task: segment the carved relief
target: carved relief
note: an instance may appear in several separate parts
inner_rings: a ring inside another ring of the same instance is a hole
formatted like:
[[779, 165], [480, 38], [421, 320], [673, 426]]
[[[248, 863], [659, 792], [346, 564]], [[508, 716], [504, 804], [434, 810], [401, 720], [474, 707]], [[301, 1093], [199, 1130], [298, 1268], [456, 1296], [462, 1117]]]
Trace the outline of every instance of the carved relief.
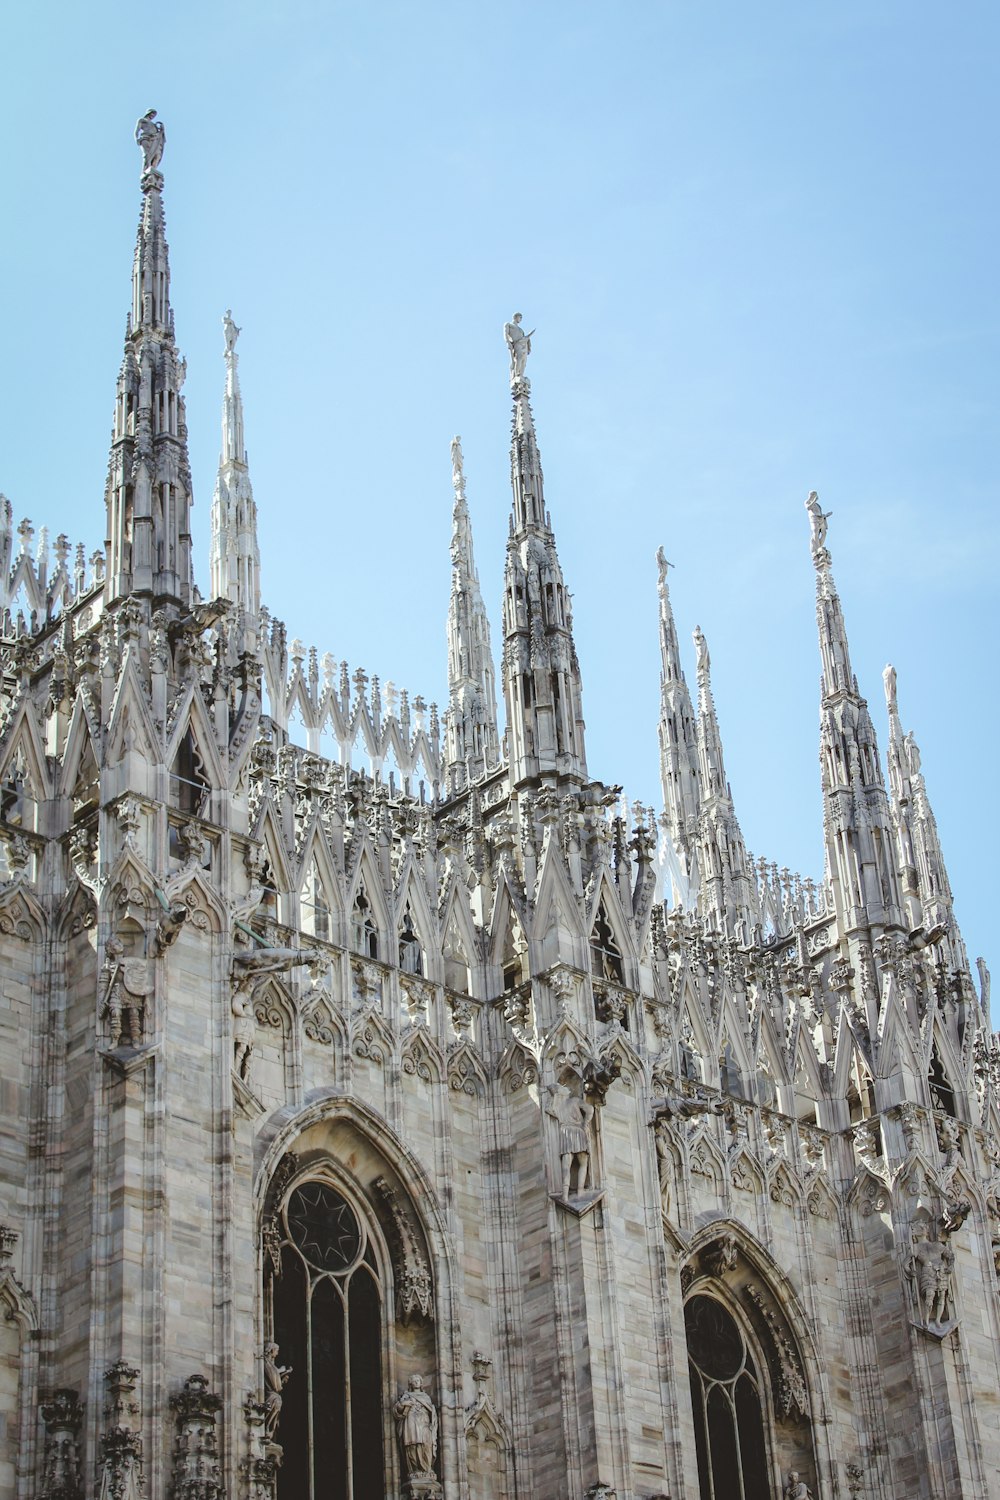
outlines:
[[397, 1191], [383, 1176], [372, 1183], [388, 1214], [388, 1235], [392, 1257], [396, 1292], [397, 1318], [405, 1325], [415, 1318], [431, 1319], [433, 1302], [430, 1268], [420, 1242], [417, 1231]]
[[804, 1374], [797, 1350], [765, 1293], [756, 1285], [748, 1284], [745, 1291], [749, 1300], [760, 1313], [770, 1338], [769, 1354], [771, 1358], [775, 1404], [782, 1417], [797, 1416], [808, 1419], [809, 1413], [808, 1395]]

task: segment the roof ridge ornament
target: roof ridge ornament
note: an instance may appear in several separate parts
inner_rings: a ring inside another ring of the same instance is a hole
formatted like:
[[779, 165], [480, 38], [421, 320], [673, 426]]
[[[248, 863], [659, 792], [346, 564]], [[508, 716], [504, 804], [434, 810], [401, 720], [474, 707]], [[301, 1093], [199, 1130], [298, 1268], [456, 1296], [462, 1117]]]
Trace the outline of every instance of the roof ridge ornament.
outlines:
[[157, 111], [151, 108], [137, 121], [135, 129], [135, 140], [143, 154], [143, 168], [141, 176], [141, 185], [143, 192], [160, 191], [163, 185], [163, 175], [158, 170], [165, 146], [165, 129], [163, 123], [156, 120]]

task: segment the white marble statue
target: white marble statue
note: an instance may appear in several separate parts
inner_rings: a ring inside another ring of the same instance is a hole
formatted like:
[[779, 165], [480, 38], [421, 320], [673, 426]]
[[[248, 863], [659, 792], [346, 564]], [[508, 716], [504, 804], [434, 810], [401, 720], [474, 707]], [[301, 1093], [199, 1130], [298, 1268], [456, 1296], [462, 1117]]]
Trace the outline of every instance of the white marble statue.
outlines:
[[710, 668], [710, 656], [706, 640], [701, 630], [700, 626], [696, 626], [692, 635], [696, 653], [696, 669], [699, 676], [708, 672]]
[[504, 334], [510, 357], [510, 373], [512, 382], [524, 377], [527, 357], [531, 351], [531, 338], [535, 330], [526, 334], [521, 326], [522, 314], [516, 311], [511, 322], [505, 323]]
[[594, 1107], [584, 1099], [576, 1095], [564, 1084], [549, 1086], [549, 1101], [546, 1107], [548, 1113], [559, 1122], [560, 1132], [561, 1191], [564, 1198], [570, 1198], [575, 1168], [575, 1191], [580, 1194], [591, 1186], [591, 1164], [589, 1127], [594, 1114]]
[[227, 309], [223, 319], [226, 354], [233, 354], [241, 330], [233, 321], [231, 309]]
[[400, 1446], [408, 1478], [433, 1478], [438, 1436], [438, 1417], [433, 1403], [424, 1388], [423, 1377], [414, 1374], [409, 1380], [407, 1391], [397, 1400], [393, 1409]]
[[151, 109], [137, 121], [135, 129], [135, 139], [143, 153], [143, 176], [148, 175], [157, 169], [162, 158], [165, 142], [165, 130], [162, 122], [156, 121], [156, 109]]
[[784, 1500], [812, 1500], [812, 1493], [806, 1484], [801, 1478], [798, 1470], [791, 1470], [788, 1474], [788, 1479], [784, 1492]]
[[824, 548], [828, 528], [827, 523], [832, 512], [822, 512], [817, 492], [811, 491], [805, 503], [810, 518], [811, 532], [811, 549], [814, 556]]

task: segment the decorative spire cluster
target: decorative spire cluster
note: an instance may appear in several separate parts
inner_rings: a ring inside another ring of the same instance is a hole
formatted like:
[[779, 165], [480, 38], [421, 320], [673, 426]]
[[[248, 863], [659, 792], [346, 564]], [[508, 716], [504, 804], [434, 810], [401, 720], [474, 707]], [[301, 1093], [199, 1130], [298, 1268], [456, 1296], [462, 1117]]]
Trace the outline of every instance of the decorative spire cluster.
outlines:
[[701, 802], [701, 793], [695, 713], [681, 664], [679, 644], [669, 592], [668, 579], [669, 564], [661, 547], [657, 550], [661, 671], [659, 734], [660, 770], [664, 809], [665, 853], [677, 904], [686, 907], [695, 904], [698, 891], [697, 829]]
[[530, 383], [524, 373], [531, 337], [523, 332], [519, 313], [504, 328], [509, 353], [513, 404], [511, 463], [513, 510], [507, 553], [503, 614], [504, 646], [502, 677], [507, 714], [508, 758], [515, 787], [537, 782], [552, 784], [567, 780], [579, 783], [587, 779], [580, 670], [572, 630], [572, 613], [544, 500], [543, 475], [530, 404]]
[[448, 653], [449, 705], [445, 715], [446, 763], [452, 786], [456, 791], [498, 765], [500, 759], [494, 671], [489, 624], [474, 559], [472, 532], [467, 500], [461, 439], [456, 436], [451, 443], [452, 477], [454, 492], [452, 543], [452, 583], [448, 617]]
[[955, 967], [964, 967], [968, 961], [953, 911], [953, 898], [935, 819], [928, 797], [915, 735], [902, 730], [897, 701], [897, 676], [894, 666], [886, 665], [883, 675], [889, 725], [889, 740], [887, 758], [891, 813], [895, 833], [899, 879], [907, 927], [914, 932], [947, 934]]
[[257, 537], [257, 514], [249, 473], [244, 434], [243, 406], [239, 383], [236, 344], [240, 331], [228, 309], [224, 317], [226, 379], [222, 418], [222, 447], [211, 512], [211, 543], [210, 560], [212, 597], [229, 599], [244, 618], [245, 628], [253, 632], [260, 613], [260, 558]]
[[190, 603], [192, 583], [190, 517], [192, 498], [184, 402], [181, 391], [187, 369], [177, 350], [169, 298], [169, 266], [162, 198], [163, 177], [158, 168], [165, 142], [164, 130], [151, 109], [137, 124], [135, 135], [143, 155], [142, 187], [143, 203], [133, 264], [132, 305], [118, 380], [106, 493], [107, 527], [107, 597], [110, 602], [134, 592], [186, 604]]
[[822, 781], [827, 858], [836, 909], [846, 933], [902, 927], [903, 923], [895, 868], [893, 830], [874, 726], [852, 670], [844, 616], [832, 573], [830, 554], [825, 545], [829, 514], [822, 511], [815, 491], [805, 501], [811, 524], [811, 550], [816, 573], [816, 608], [822, 666], [820, 728]]

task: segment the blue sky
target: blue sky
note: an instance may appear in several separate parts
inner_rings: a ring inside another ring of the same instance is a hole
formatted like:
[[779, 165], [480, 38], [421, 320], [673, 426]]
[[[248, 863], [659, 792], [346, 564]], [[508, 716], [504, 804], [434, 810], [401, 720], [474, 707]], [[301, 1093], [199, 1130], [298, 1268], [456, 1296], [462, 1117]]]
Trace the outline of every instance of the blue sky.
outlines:
[[711, 646], [715, 693], [736, 807], [752, 851], [817, 877], [823, 868], [817, 741], [818, 658], [804, 496], [814, 486], [832, 515], [829, 540], [858, 676], [885, 744], [881, 667], [895, 662], [904, 727], [915, 729], [969, 949], [999, 964], [990, 887], [995, 865], [997, 456], [996, 81], [1000, 15], [995, 4], [857, 3], [469, 3], [178, 4], [165, 11], [132, 5], [22, 7], [6, 18], [0, 175], [0, 485], [20, 515], [93, 545], [103, 537], [103, 481], [139, 203], [135, 117], [154, 106], [166, 124], [165, 196], [178, 341], [185, 354], [199, 580], [207, 588], [208, 527], [223, 379], [221, 313], [229, 305], [242, 328], [241, 369], [267, 601], [292, 634], [440, 703], [445, 693], [451, 435], [462, 433], [481, 581], [497, 637], [509, 490], [509, 401], [502, 324], [516, 307], [538, 331], [529, 370], [549, 504], [574, 605], [592, 773], [658, 805], [655, 547], [664, 544], [681, 640], [700, 623]]

